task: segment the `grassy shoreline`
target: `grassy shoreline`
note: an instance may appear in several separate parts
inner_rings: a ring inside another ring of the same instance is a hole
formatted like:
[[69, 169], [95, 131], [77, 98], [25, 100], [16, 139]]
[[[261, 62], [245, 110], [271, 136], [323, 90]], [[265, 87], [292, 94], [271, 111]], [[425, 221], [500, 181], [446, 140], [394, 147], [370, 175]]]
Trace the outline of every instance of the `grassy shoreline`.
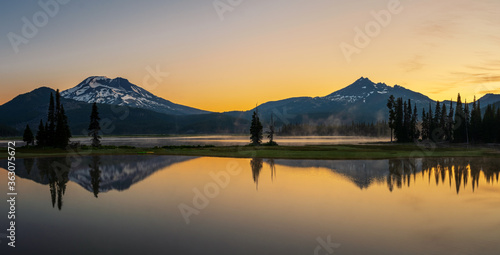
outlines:
[[[174, 146], [170, 146], [150, 148], [139, 148], [124, 146], [105, 146], [98, 149], [94, 149], [85, 146], [79, 149], [69, 151], [61, 149], [29, 147], [20, 147], [16, 148], [16, 157], [20, 158], [41, 157], [61, 157], [68, 156], [72, 157], [98, 155], [168, 155], [189, 156], [212, 157], [251, 158], [300, 159], [385, 159], [393, 158], [424, 157], [500, 157], [500, 151], [498, 148], [478, 147], [466, 147], [454, 145], [442, 146], [433, 149], [429, 149], [413, 144], [389, 144], [373, 143], [375, 144], [351, 145], [329, 145], [283, 146]], [[6, 149], [4, 148], [5, 153], [0, 154], [0, 159], [7, 159]]]

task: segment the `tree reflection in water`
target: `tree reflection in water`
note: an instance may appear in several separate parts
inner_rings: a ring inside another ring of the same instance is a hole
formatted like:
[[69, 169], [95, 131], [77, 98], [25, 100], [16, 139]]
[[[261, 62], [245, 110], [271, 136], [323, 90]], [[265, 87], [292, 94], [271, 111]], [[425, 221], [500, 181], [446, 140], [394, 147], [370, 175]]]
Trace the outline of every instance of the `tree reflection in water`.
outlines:
[[65, 194], [67, 182], [70, 180], [68, 178], [71, 165], [66, 158], [37, 158], [37, 167], [39, 170], [40, 176], [42, 180], [47, 179], [49, 184], [52, 204], [54, 208], [57, 200], [57, 208], [61, 211], [63, 204], [63, 195]]
[[99, 166], [100, 164], [100, 157], [98, 156], [93, 156], [92, 159], [92, 163], [88, 165], [90, 168], [89, 172], [90, 174], [92, 187], [93, 193], [96, 198], [98, 198], [99, 191], [101, 179], [101, 171]]
[[433, 179], [436, 185], [445, 185], [448, 175], [448, 185], [456, 189], [458, 195], [462, 187], [465, 189], [469, 184], [469, 178], [474, 192], [479, 186], [479, 182], [482, 172], [488, 184], [498, 183], [500, 169], [498, 166], [499, 161], [495, 158], [424, 158], [422, 159], [389, 159], [389, 174], [386, 179], [389, 190], [392, 191], [395, 187], [402, 188], [404, 184], [410, 187], [412, 174], [415, 182], [417, 172], [421, 172], [422, 176], [428, 178], [429, 185]]

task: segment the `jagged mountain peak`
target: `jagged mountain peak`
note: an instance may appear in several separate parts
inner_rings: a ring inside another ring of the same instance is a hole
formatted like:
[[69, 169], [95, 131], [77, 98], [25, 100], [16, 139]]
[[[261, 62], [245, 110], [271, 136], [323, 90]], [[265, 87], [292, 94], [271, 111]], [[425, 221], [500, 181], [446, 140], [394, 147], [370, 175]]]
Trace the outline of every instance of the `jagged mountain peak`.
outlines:
[[343, 103], [354, 103], [358, 101], [362, 101], [365, 102], [367, 98], [371, 96], [376, 93], [379, 94], [387, 94], [392, 87], [389, 86], [384, 83], [375, 83], [368, 78], [361, 77], [352, 84], [329, 95], [323, 98], [328, 100]]
[[158, 97], [146, 90], [128, 81], [127, 79], [119, 77], [112, 79], [105, 76], [92, 76], [85, 79], [76, 86], [60, 93], [62, 97], [84, 102], [126, 106], [151, 110], [162, 113], [178, 115], [207, 113], [208, 112], [176, 104], [162, 98]]

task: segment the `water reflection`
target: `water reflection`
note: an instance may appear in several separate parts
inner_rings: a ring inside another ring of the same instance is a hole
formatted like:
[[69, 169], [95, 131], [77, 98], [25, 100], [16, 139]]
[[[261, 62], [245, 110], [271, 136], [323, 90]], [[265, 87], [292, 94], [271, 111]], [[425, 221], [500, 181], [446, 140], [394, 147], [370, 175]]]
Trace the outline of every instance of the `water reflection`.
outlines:
[[[19, 177], [32, 180], [40, 184], [47, 185], [49, 188], [52, 206], [61, 210], [63, 206], [63, 197], [66, 191], [67, 183], [71, 181], [78, 184], [85, 189], [93, 194], [97, 198], [100, 193], [107, 192], [112, 190], [123, 191], [128, 189], [133, 185], [145, 179], [156, 171], [166, 168], [174, 164], [194, 159], [195, 157], [166, 157], [144, 156], [92, 156], [77, 158], [55, 157], [17, 159], [18, 167], [15, 174]], [[3, 160], [0, 163], [0, 167], [7, 168], [7, 161]]]
[[[253, 179], [256, 185], [256, 189], [258, 190], [258, 184], [259, 176], [262, 170], [263, 166], [264, 159], [260, 158], [252, 158], [250, 161], [250, 167], [251, 165]], [[271, 158], [265, 160], [268, 165], [269, 165], [271, 174], [271, 180], [273, 183], [276, 176], [276, 169], [275, 160]]]
[[100, 163], [100, 157], [98, 156], [93, 156], [92, 159], [92, 164], [89, 165], [90, 169], [89, 173], [90, 173], [92, 188], [93, 192], [95, 197], [98, 198], [99, 191], [101, 179], [100, 174], [101, 176], [101, 172], [99, 167]]
[[[469, 188], [473, 191], [477, 190], [482, 183], [490, 184], [499, 183], [500, 159], [496, 158], [434, 158], [412, 159], [364, 160], [292, 160], [253, 158], [249, 160], [252, 177], [256, 190], [259, 190], [259, 180], [262, 176], [264, 163], [269, 167], [271, 183], [276, 179], [277, 168], [284, 167], [291, 167], [300, 169], [325, 168], [341, 176], [362, 190], [367, 189], [374, 185], [385, 185], [391, 193], [396, 189], [410, 188], [423, 181], [428, 184], [449, 186], [458, 194], [465, 189]], [[62, 209], [67, 185], [69, 181], [76, 183], [98, 198], [100, 194], [113, 190], [120, 191], [126, 190], [136, 183], [140, 182], [159, 170], [167, 168], [174, 164], [191, 160], [197, 157], [167, 156], [116, 156], [94, 156], [84, 157], [74, 160], [67, 158], [50, 158], [22, 159], [18, 161], [17, 175], [22, 178], [29, 179], [41, 184], [47, 185], [49, 189], [52, 207]], [[6, 169], [7, 161], [0, 161], [0, 166]]]
[[[498, 183], [500, 168], [496, 166], [500, 165], [500, 159], [495, 158], [421, 158], [419, 159], [400, 159], [378, 160], [278, 160], [269, 159], [265, 161], [271, 166], [271, 181], [275, 177], [276, 165], [288, 166], [302, 168], [326, 168], [338, 174], [342, 175], [361, 189], [366, 189], [373, 185], [385, 182], [388, 188], [391, 192], [396, 188], [411, 187], [416, 182], [419, 175], [427, 179], [429, 184], [434, 180], [435, 185], [442, 185], [446, 184], [455, 189], [458, 195], [461, 190], [471, 186], [472, 191], [476, 190], [480, 184], [481, 176], [483, 176], [487, 184]], [[252, 159], [250, 163], [252, 169], [254, 181], [258, 186], [258, 178], [262, 168], [262, 159]]]
[[274, 159], [269, 159], [266, 161], [269, 165], [271, 170], [271, 181], [274, 182], [274, 180], [276, 177], [276, 168], [275, 164]]
[[[60, 211], [62, 209], [63, 201], [63, 196], [66, 190], [66, 185], [69, 180], [69, 174], [71, 166], [72, 165], [68, 164], [65, 158], [39, 158], [36, 165], [39, 170], [39, 175], [42, 180], [47, 179], [50, 189], [50, 191], [52, 206], [55, 207], [57, 197], [57, 207]], [[26, 168], [28, 174], [31, 172]]]
[[256, 185], [256, 189], [258, 189], [258, 184], [259, 176], [263, 166], [263, 159], [261, 158], [252, 158], [250, 162], [250, 167], [251, 165], [253, 179]]
[[[64, 158], [26, 159], [16, 161], [19, 191], [19, 240], [28, 245], [19, 245], [13, 254], [205, 254], [312, 254], [318, 243], [316, 238], [332, 236], [331, 242], [343, 244], [334, 253], [345, 254], [497, 254], [500, 248], [497, 240], [500, 235], [500, 211], [499, 158], [450, 158], [363, 160], [305, 160], [205, 158], [141, 155], [86, 157], [72, 161], [70, 166]], [[179, 209], [179, 204], [187, 204], [200, 212], [191, 217], [191, 224], [187, 224]], [[0, 179], [7, 179], [6, 171], [0, 170]], [[1, 203], [0, 210], [8, 211], [6, 203]], [[0, 166], [6, 168], [6, 161], [0, 161]], [[4, 251], [0, 246], [0, 254], [12, 254]], [[279, 182], [275, 179], [279, 170]], [[58, 239], [57, 246], [51, 244]]]
[[387, 177], [387, 185], [390, 191], [394, 190], [394, 186], [401, 188], [405, 185], [410, 188], [412, 179], [415, 183], [417, 174], [421, 173], [422, 177], [427, 177], [429, 185], [433, 179], [436, 186], [446, 184], [455, 189], [459, 195], [461, 188], [466, 189], [470, 183], [473, 192], [479, 187], [481, 175], [484, 175], [487, 184], [498, 183], [500, 168], [498, 168], [499, 159], [493, 158], [426, 158], [424, 159], [393, 159], [389, 160], [389, 174]]

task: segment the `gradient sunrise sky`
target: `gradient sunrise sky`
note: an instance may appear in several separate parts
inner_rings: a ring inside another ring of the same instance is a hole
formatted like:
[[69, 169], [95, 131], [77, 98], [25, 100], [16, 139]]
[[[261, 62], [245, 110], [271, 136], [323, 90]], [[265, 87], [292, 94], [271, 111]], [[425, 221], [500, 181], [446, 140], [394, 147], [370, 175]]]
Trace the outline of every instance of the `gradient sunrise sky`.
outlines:
[[[73, 87], [89, 76], [123, 77], [159, 96], [177, 103], [212, 111], [247, 110], [259, 103], [300, 96], [324, 96], [350, 84], [362, 76], [391, 85], [398, 84], [427, 95], [436, 100], [455, 99], [458, 92], [469, 99], [489, 93], [500, 93], [500, 0], [402, 0], [385, 25], [373, 26], [377, 20], [372, 13], [386, 13], [396, 7], [395, 0], [242, 0], [239, 5], [231, 6], [237, 0], [149, 0], [143, 1], [119, 0], [72, 0], [60, 5], [58, 12], [48, 13], [39, 3], [55, 2], [55, 0], [35, 1], [1, 1], [0, 6], [0, 84], [1, 88], [0, 105], [18, 95], [44, 85], [62, 90]], [[370, 40], [350, 56], [350, 62], [342, 50], [341, 45], [356, 45], [357, 29], [371, 34]], [[13, 34], [23, 36], [24, 17], [30, 22], [35, 18], [40, 27], [21, 43], [12, 43]], [[150, 74], [155, 68], [164, 74], [155, 78]], [[214, 7], [214, 3], [227, 10], [223, 14]]]

